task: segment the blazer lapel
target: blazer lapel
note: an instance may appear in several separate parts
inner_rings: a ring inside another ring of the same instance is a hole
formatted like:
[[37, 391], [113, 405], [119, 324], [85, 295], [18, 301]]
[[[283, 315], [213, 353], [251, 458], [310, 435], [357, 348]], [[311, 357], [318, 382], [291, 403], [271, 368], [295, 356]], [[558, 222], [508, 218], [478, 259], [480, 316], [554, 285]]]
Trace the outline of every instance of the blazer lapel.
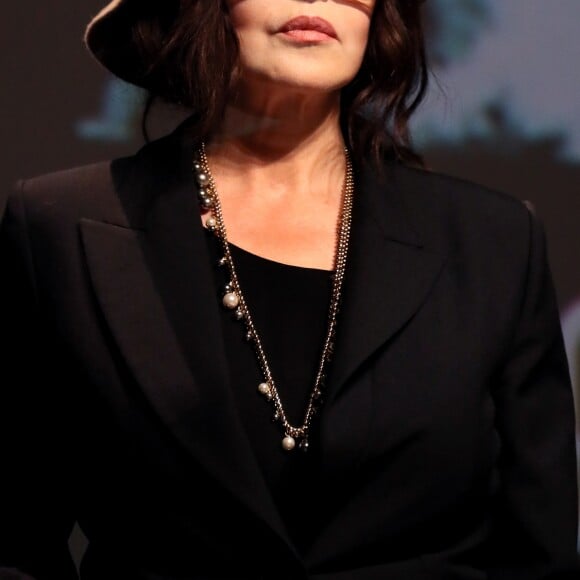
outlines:
[[[215, 287], [196, 201], [196, 188], [190, 169], [193, 142], [186, 139], [184, 145], [173, 135], [162, 151], [138, 157], [131, 177], [118, 179], [118, 196], [124, 206], [121, 212], [129, 222], [123, 224], [85, 219], [80, 224], [91, 279], [102, 310], [121, 351], [150, 404], [168, 428], [194, 457], [215, 479], [268, 524], [296, 556], [264, 480], [235, 407], [229, 387], [228, 366], [220, 329], [218, 291]], [[145, 207], [137, 207], [134, 199], [145, 200]], [[181, 147], [169, 147], [168, 143], [180, 143]]]
[[345, 386], [348, 380], [365, 361], [407, 324], [425, 300], [445, 262], [445, 255], [427, 250], [413, 225], [405, 201], [404, 183], [398, 181], [396, 167], [388, 165], [385, 178], [381, 180], [368, 169], [358, 175], [351, 238], [341, 311], [339, 315], [335, 350], [329, 374], [329, 390], [326, 404], [330, 405]]

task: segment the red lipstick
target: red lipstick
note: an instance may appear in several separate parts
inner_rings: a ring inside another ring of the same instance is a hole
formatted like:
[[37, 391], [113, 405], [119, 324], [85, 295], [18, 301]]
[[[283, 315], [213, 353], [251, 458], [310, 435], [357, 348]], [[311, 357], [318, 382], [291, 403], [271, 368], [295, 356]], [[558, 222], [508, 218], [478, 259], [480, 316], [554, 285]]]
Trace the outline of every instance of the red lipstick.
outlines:
[[286, 36], [298, 41], [305, 42], [318, 42], [338, 38], [335, 30], [329, 22], [319, 17], [299, 16], [285, 23], [278, 31]]

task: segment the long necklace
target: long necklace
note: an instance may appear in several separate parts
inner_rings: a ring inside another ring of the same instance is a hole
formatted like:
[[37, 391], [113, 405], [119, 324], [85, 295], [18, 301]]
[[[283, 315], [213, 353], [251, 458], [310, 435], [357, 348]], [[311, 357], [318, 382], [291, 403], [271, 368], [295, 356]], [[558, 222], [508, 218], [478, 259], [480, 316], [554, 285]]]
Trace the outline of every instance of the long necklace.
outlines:
[[349, 152], [345, 149], [346, 167], [332, 277], [333, 282], [328, 317], [327, 333], [313, 387], [309, 397], [302, 426], [291, 425], [288, 420], [259, 336], [239, 282], [229, 245], [219, 197], [209, 166], [204, 142], [202, 142], [193, 159], [193, 169], [199, 188], [198, 196], [201, 207], [211, 213], [204, 225], [219, 238], [224, 254], [218, 265], [227, 267], [230, 280], [222, 291], [222, 303], [225, 308], [234, 312], [235, 318], [245, 324], [246, 340], [252, 343], [264, 379], [257, 387], [258, 394], [270, 404], [273, 412], [272, 420], [279, 424], [283, 433], [282, 448], [287, 451], [293, 450], [297, 446], [305, 452], [309, 447], [309, 432], [313, 419], [322, 406], [327, 377], [327, 368], [333, 353], [338, 315], [342, 292], [352, 219], [354, 184], [352, 164]]

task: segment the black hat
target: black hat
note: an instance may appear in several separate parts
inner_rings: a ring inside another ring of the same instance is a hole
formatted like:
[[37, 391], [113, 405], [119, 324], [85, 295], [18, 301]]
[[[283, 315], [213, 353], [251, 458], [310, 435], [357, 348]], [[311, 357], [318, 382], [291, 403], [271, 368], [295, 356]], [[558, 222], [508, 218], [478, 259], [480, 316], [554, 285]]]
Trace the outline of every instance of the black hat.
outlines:
[[[113, 0], [95, 16], [87, 26], [84, 38], [86, 46], [99, 63], [116, 76], [132, 84], [144, 87], [143, 76], [143, 58], [132, 38], [133, 25], [145, 15], [145, 6], [149, 5], [147, 12], [151, 13], [150, 2], [139, 0]], [[161, 7], [168, 0], [157, 0]]]

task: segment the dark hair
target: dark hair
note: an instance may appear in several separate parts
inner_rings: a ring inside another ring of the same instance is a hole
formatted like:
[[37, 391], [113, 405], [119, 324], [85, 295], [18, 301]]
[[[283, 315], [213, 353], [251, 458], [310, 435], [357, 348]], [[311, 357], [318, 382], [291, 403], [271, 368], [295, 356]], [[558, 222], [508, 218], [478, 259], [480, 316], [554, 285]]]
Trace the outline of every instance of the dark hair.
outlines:
[[[412, 150], [408, 121], [424, 96], [428, 79], [423, 30], [419, 0], [377, 0], [370, 27], [369, 40], [363, 63], [356, 77], [341, 92], [341, 121], [345, 138], [357, 163], [378, 162], [389, 154], [407, 163], [422, 165], [421, 157]], [[238, 74], [239, 45], [224, 1], [184, 0], [163, 0], [168, 10], [161, 16], [141, 20], [134, 29], [134, 40], [142, 53], [146, 68], [143, 72], [145, 85], [151, 87], [151, 97], [187, 107], [193, 111], [196, 131], [206, 136], [216, 128], [223, 114], [229, 92], [235, 84]]]

